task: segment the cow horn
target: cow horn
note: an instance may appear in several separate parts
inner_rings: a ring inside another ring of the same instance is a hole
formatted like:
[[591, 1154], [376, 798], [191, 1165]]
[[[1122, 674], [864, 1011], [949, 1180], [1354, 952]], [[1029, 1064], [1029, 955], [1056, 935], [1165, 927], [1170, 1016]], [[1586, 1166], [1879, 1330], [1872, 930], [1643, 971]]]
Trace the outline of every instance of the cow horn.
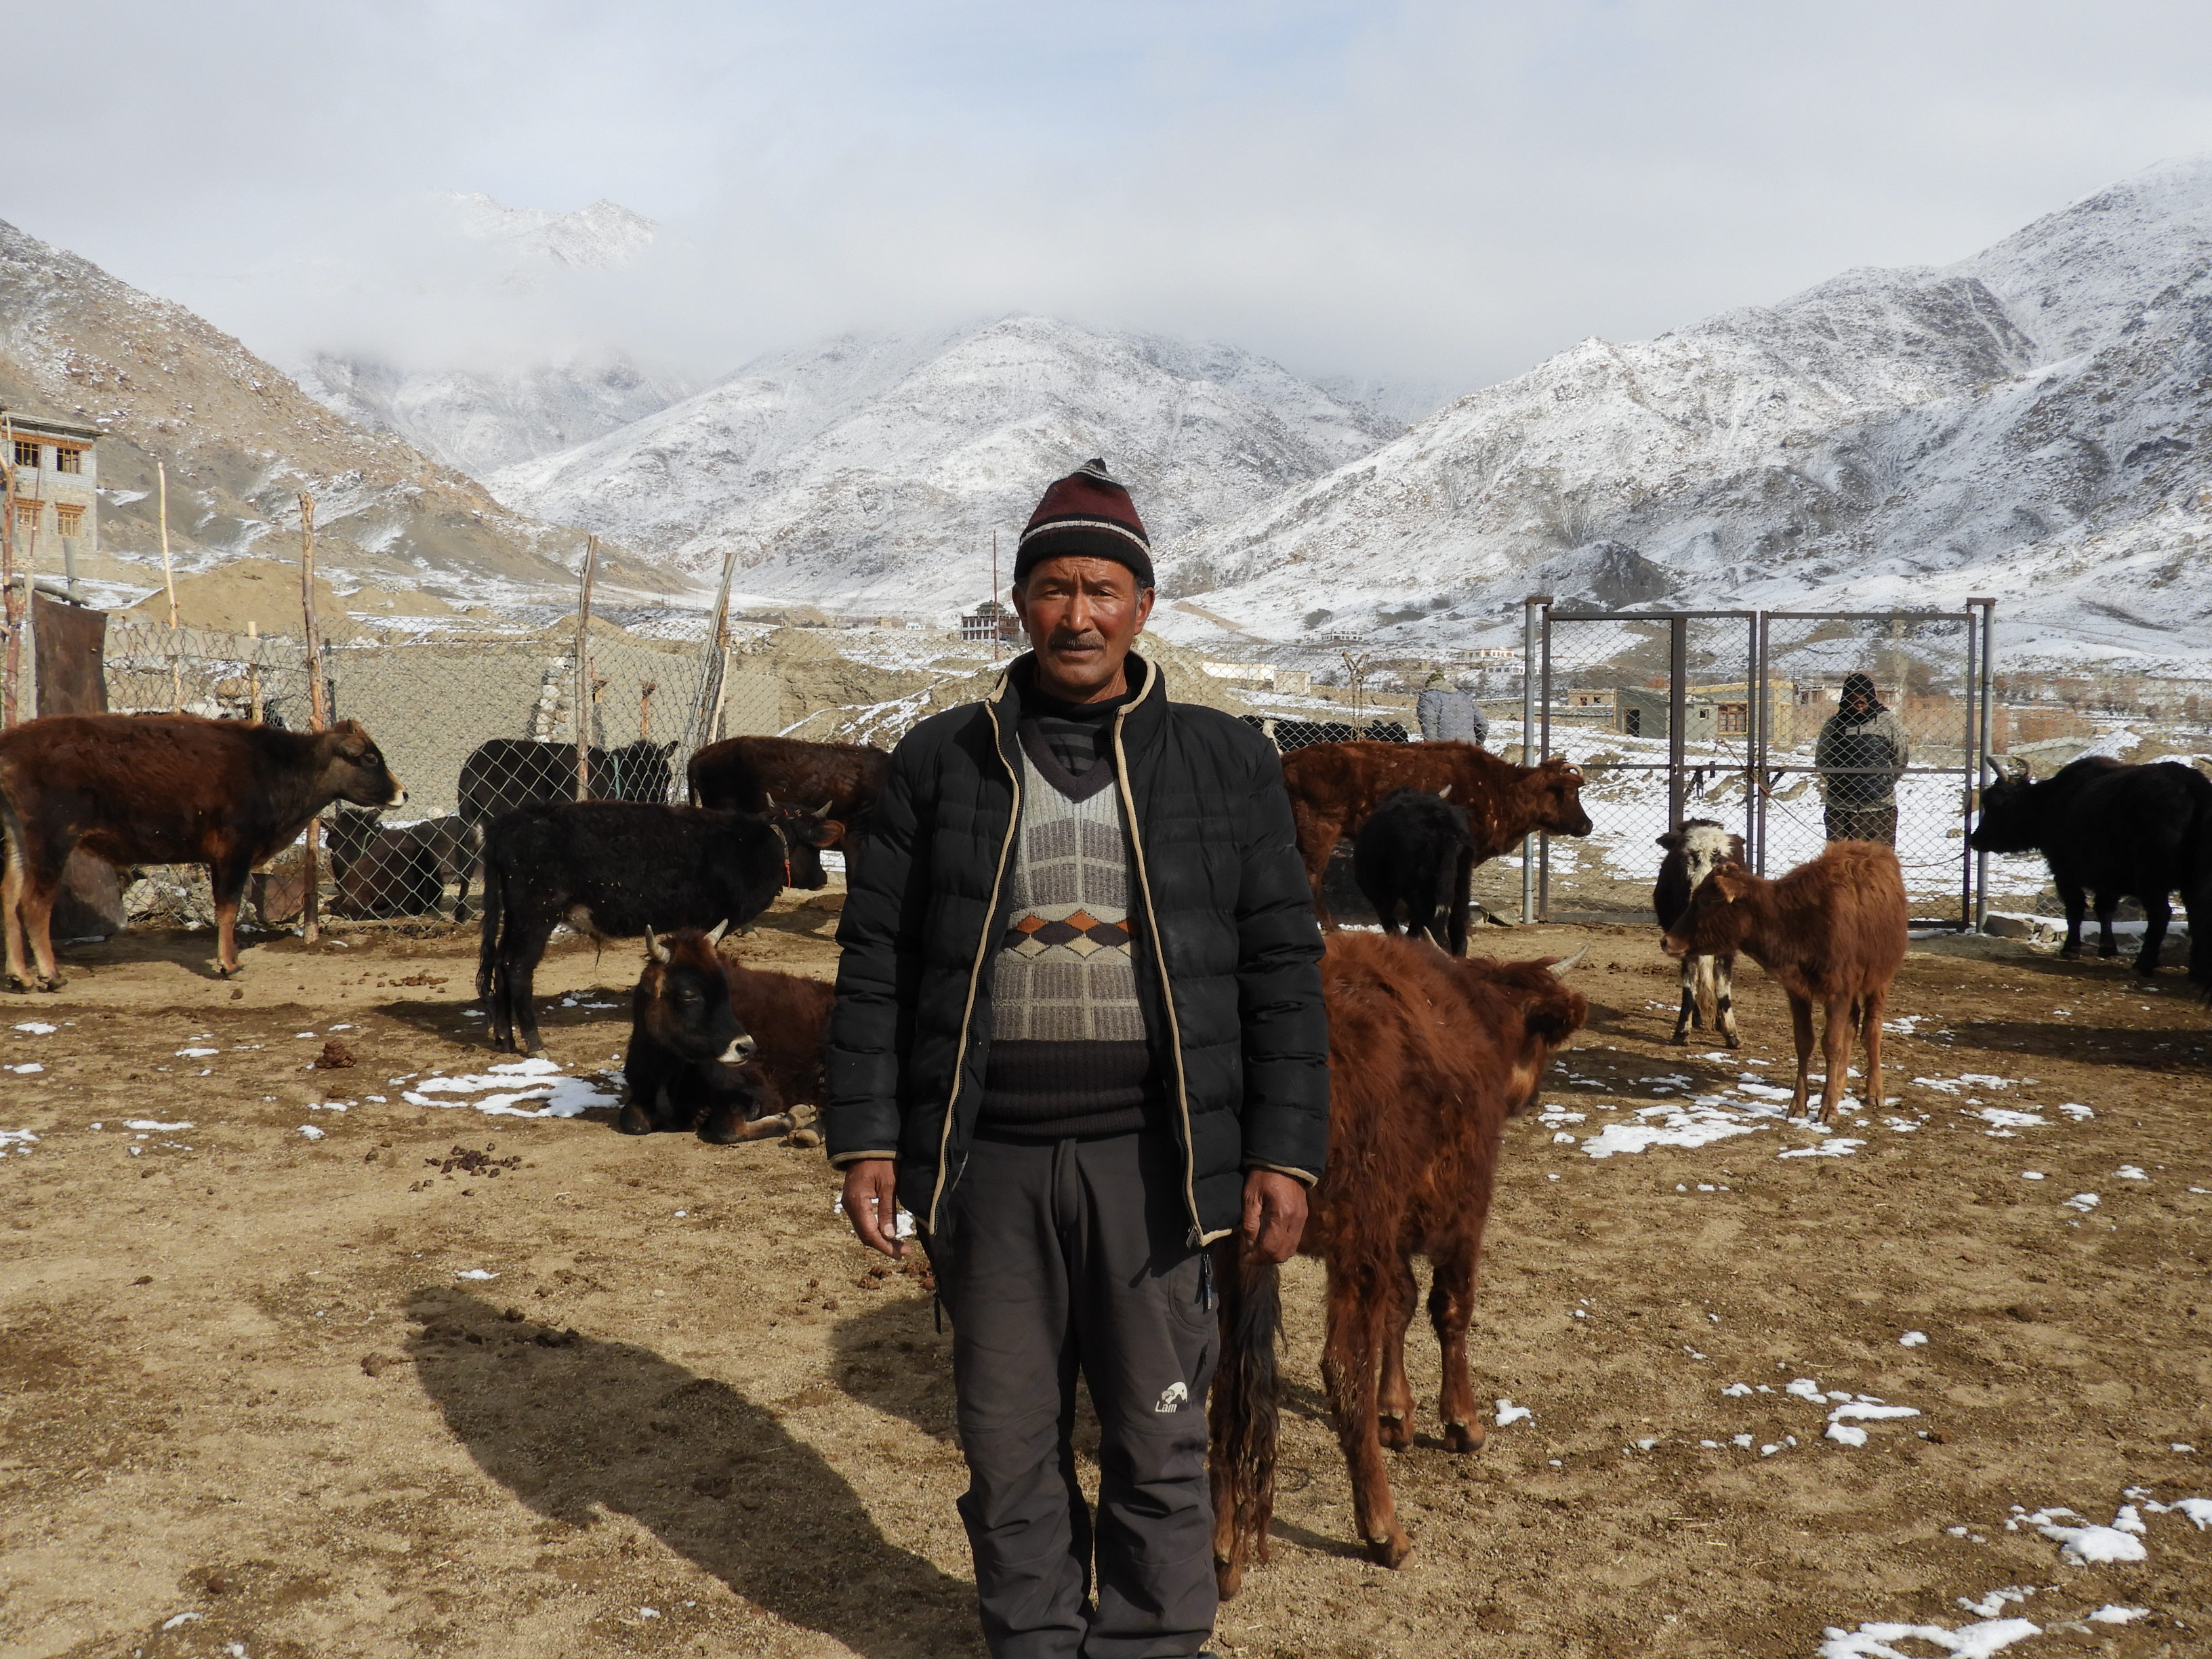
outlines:
[[645, 936], [649, 955], [653, 961], [664, 965], [668, 964], [672, 959], [670, 951], [659, 939], [652, 927], [648, 926], [646, 930]]
[[1564, 979], [1569, 972], [1575, 969], [1587, 954], [1589, 947], [1586, 945], [1571, 956], [1553, 961], [1547, 964], [1551, 973], [1556, 977]]
[[1993, 783], [2002, 781], [2006, 775], [1990, 757], [1984, 755], [1984, 763], [1985, 772], [1985, 781]]
[[834, 798], [825, 799], [818, 808], [815, 809], [813, 816], [828, 818], [835, 805]]
[[763, 794], [766, 808], [769, 811], [774, 811], [777, 805], [772, 793], [763, 790]]
[[1448, 800], [1453, 786], [1448, 783], [1437, 792], [1438, 799]]
[[2007, 757], [2006, 763], [2008, 774], [2019, 781], [2025, 782], [2032, 781], [2032, 771], [2030, 764], [2025, 758]]
[[728, 921], [726, 918], [706, 933], [706, 939], [710, 946], [717, 945], [726, 933], [729, 925]]

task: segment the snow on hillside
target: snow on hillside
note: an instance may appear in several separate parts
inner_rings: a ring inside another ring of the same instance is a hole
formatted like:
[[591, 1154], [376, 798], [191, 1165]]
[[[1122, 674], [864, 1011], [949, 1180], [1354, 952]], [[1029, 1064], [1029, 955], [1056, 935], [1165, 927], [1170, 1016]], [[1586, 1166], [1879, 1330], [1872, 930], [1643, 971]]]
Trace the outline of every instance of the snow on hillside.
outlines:
[[590, 444], [507, 468], [487, 480], [501, 499], [521, 509], [588, 527], [706, 579], [735, 546], [745, 589], [830, 605], [871, 604], [902, 611], [965, 607], [988, 591], [991, 532], [1002, 532], [1005, 557], [1044, 483], [1097, 454], [1130, 484], [1158, 545], [1256, 505], [1370, 451], [1397, 431], [1389, 417], [1339, 401], [1265, 360], [1231, 348], [1097, 331], [1041, 318], [1018, 317], [927, 337], [853, 336], [758, 361], [699, 394]]
[[[1584, 341], [1518, 378], [1459, 400], [1373, 453], [1178, 544], [1167, 564], [1168, 587], [1281, 640], [1315, 627], [1373, 627], [1410, 647], [1463, 641], [1516, 619], [1526, 592], [1601, 602], [1844, 607], [1954, 605], [1970, 594], [1995, 594], [2010, 649], [2054, 659], [2125, 653], [2143, 668], [2197, 662], [2212, 617], [2212, 481], [2202, 447], [2212, 423], [2212, 161], [2160, 167], [2051, 216], [1948, 270], [1853, 270], [1775, 306], [1734, 311], [1647, 342]], [[1168, 626], [1188, 635], [1200, 627], [1184, 612]]]
[[526, 254], [577, 268], [604, 268], [624, 264], [656, 238], [656, 222], [604, 198], [565, 215], [547, 210], [507, 207], [486, 193], [454, 194], [450, 199], [463, 234], [482, 240], [511, 242]]
[[368, 430], [392, 432], [449, 465], [480, 478], [505, 466], [591, 441], [666, 407], [691, 390], [680, 381], [647, 374], [619, 352], [509, 370], [401, 371], [374, 358], [319, 353], [299, 371], [301, 387], [328, 407]]

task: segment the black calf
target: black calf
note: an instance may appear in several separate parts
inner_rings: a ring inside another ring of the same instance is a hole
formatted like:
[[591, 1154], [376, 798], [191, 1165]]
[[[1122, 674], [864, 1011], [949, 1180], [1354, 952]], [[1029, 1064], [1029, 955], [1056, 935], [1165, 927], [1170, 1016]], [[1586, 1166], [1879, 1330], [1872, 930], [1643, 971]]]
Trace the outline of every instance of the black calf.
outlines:
[[1475, 855], [1466, 810], [1434, 793], [1403, 788], [1384, 799], [1354, 836], [1353, 878], [1375, 910], [1386, 934], [1398, 932], [1398, 907], [1404, 905], [1408, 933], [1426, 935], [1453, 957], [1465, 955], [1469, 922], [1469, 888]]
[[562, 922], [596, 939], [640, 937], [650, 927], [745, 926], [769, 905], [784, 883], [785, 842], [773, 824], [750, 814], [641, 803], [586, 801], [537, 804], [507, 813], [492, 823], [485, 836], [483, 931], [477, 982], [495, 1047], [534, 1051], [543, 1048], [536, 1021], [532, 981], [554, 927]]

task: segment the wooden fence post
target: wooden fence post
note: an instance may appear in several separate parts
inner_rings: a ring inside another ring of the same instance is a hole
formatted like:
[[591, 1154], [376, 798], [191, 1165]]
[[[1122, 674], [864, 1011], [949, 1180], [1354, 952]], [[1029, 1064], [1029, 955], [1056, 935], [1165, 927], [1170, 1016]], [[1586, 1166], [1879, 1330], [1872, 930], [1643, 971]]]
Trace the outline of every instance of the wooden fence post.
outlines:
[[589, 632], [592, 594], [599, 542], [595, 534], [589, 537], [581, 575], [576, 649], [577, 685], [575, 698], [576, 722], [576, 799], [590, 799], [589, 757], [592, 714], [598, 701], [591, 674]]
[[14, 549], [15, 522], [15, 473], [12, 420], [0, 419], [0, 441], [5, 441], [4, 471], [0, 471], [0, 491], [4, 491], [4, 509], [0, 509], [0, 624], [5, 627], [4, 664], [0, 665], [0, 730], [16, 723], [18, 678], [21, 659], [21, 627], [14, 581]]
[[[306, 663], [310, 683], [310, 730], [318, 733], [326, 730], [328, 713], [325, 693], [314, 589], [313, 497], [305, 491], [299, 496], [302, 522], [301, 574]], [[319, 817], [310, 819], [306, 830], [304, 886], [302, 898], [303, 937], [308, 944], [319, 940], [318, 859]]]

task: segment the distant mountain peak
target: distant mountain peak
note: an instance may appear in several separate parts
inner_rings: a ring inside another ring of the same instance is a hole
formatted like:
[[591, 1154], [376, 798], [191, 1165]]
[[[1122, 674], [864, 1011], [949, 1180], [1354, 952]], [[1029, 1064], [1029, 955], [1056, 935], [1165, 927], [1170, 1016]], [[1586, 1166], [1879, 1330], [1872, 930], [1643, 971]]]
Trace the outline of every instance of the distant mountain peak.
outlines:
[[658, 222], [605, 198], [565, 214], [542, 209], [507, 207], [485, 192], [454, 193], [450, 198], [463, 233], [478, 240], [513, 242], [527, 253], [574, 267], [594, 269], [623, 265], [657, 238]]

